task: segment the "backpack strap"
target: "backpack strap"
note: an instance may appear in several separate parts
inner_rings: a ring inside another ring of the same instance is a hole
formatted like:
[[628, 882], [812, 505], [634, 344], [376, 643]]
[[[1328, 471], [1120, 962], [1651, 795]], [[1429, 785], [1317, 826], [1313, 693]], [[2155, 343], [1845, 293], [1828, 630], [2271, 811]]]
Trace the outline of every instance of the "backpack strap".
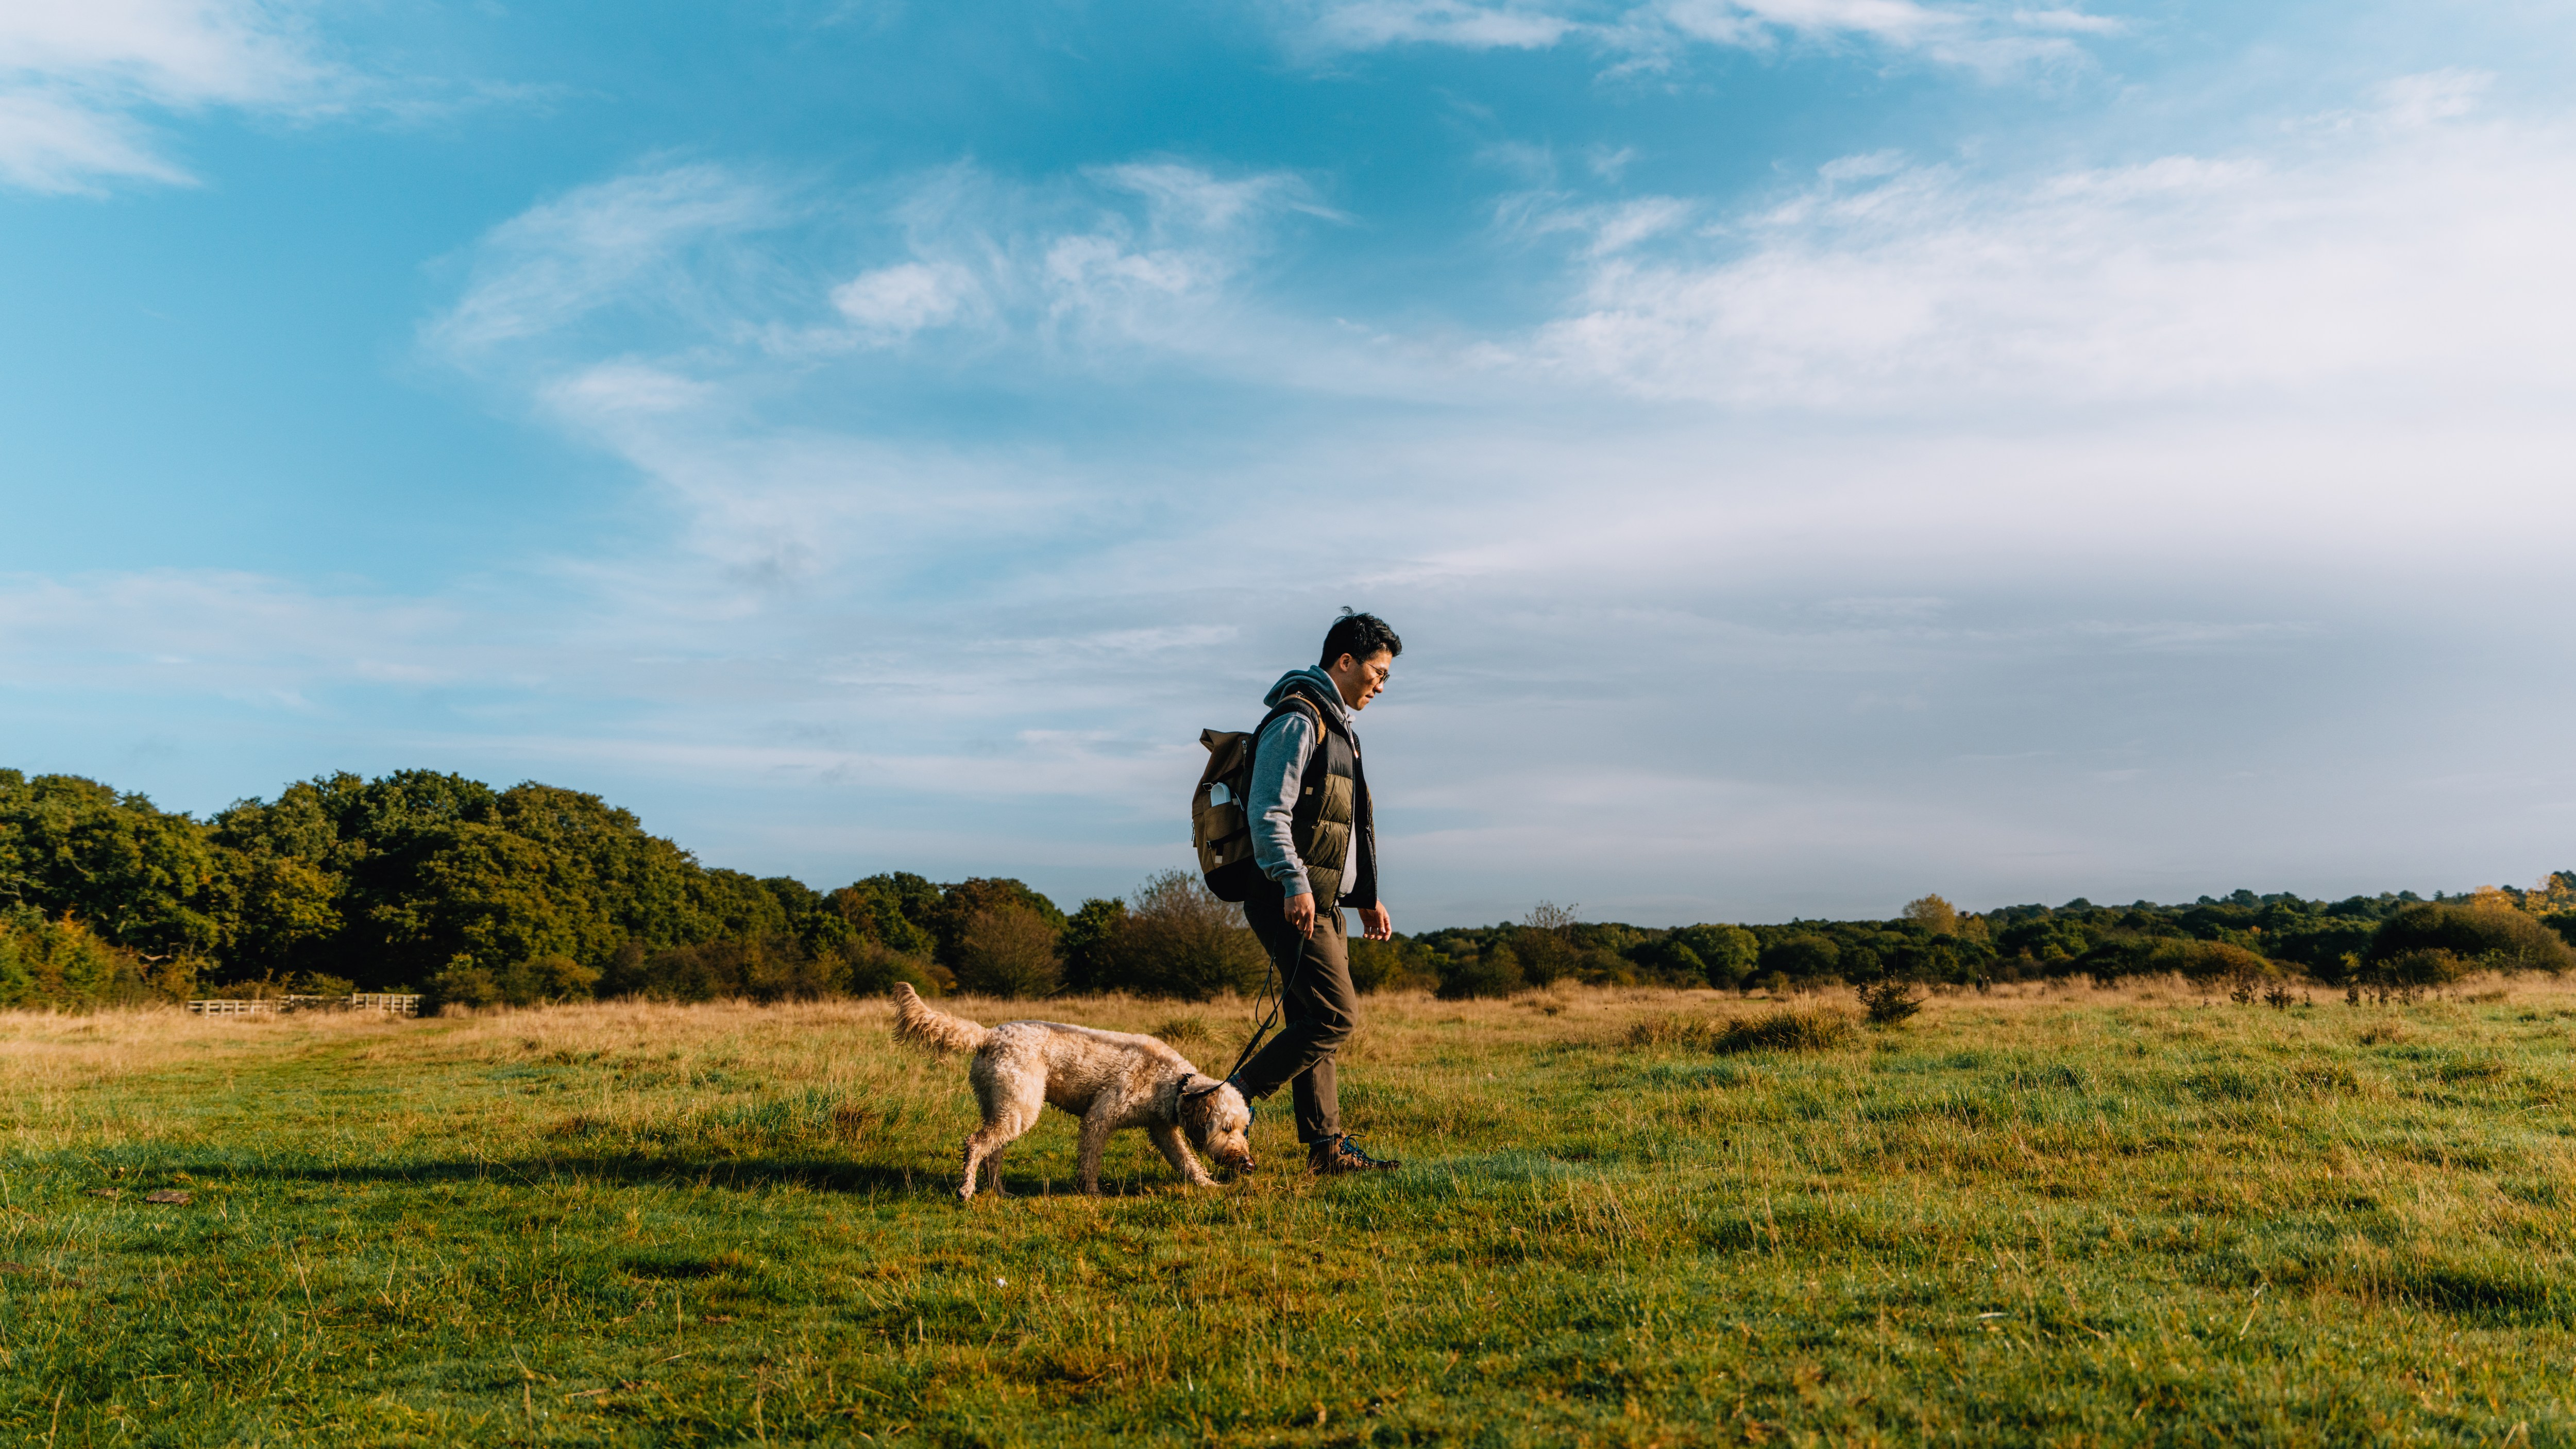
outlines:
[[1320, 731], [1329, 728], [1317, 703], [1300, 691], [1292, 691], [1270, 710], [1255, 730], [1256, 737], [1280, 717], [1293, 711], [1305, 713]]

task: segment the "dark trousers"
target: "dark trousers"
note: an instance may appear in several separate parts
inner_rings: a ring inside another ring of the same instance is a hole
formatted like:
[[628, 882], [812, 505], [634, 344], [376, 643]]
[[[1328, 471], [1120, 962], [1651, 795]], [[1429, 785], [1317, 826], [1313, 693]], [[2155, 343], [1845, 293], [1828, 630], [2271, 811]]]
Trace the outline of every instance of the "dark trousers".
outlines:
[[1237, 1074], [1238, 1086], [1248, 1099], [1266, 1098], [1284, 1084], [1291, 1084], [1296, 1128], [1301, 1144], [1336, 1140], [1342, 1133], [1335, 1077], [1335, 1054], [1356, 1027], [1356, 993], [1350, 979], [1343, 913], [1330, 905], [1318, 911], [1314, 936], [1302, 937], [1282, 917], [1283, 895], [1275, 883], [1256, 890], [1244, 904], [1247, 920], [1282, 978], [1282, 1029]]

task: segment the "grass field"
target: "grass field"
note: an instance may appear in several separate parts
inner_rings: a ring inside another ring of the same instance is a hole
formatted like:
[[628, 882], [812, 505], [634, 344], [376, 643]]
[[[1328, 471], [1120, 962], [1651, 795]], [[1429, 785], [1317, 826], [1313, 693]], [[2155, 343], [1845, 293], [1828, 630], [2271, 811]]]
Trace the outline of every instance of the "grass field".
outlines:
[[[0, 1159], [0, 1440], [20, 1444], [877, 1443], [1563, 1444], [2576, 1442], [2576, 1175], [2576, 990], [2533, 982], [2415, 1006], [2234, 1006], [2175, 989], [1944, 997], [1908, 1026], [1807, 1053], [1717, 1053], [1709, 1024], [1773, 1008], [1709, 994], [1586, 990], [1502, 1003], [1376, 997], [1343, 1072], [1352, 1126], [1405, 1171], [1324, 1183], [1295, 1175], [1283, 1100], [1261, 1122], [1262, 1173], [1216, 1192], [1186, 1191], [1133, 1132], [1111, 1150], [1112, 1196], [1071, 1197], [1072, 1122], [1056, 1115], [1012, 1154], [1007, 1199], [953, 1200], [953, 1152], [973, 1117], [961, 1067], [894, 1051], [882, 1002], [773, 1008], [606, 1005], [455, 1020], [194, 1020], [171, 1013], [0, 1019], [8, 1130]], [[1169, 1034], [1220, 1071], [1242, 1032], [1241, 1010], [1110, 999], [1049, 1003], [1045, 1016]], [[949, 1005], [988, 1022], [1030, 1012], [969, 1000]]]

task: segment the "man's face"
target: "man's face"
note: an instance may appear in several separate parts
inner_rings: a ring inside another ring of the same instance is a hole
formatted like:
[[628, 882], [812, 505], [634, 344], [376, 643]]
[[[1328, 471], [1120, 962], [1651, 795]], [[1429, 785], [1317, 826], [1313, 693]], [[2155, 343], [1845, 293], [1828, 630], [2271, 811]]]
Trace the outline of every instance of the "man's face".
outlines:
[[1391, 674], [1393, 656], [1389, 650], [1380, 649], [1363, 661], [1345, 652], [1327, 671], [1335, 681], [1345, 705], [1355, 712], [1363, 709], [1386, 685]]

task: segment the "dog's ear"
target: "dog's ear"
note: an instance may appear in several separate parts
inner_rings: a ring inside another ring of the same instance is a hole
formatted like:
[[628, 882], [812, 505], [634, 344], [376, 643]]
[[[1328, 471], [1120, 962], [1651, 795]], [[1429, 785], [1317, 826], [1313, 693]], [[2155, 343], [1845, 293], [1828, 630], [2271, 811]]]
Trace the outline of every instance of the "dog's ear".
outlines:
[[1192, 1073], [1182, 1079], [1178, 1087], [1176, 1115], [1181, 1126], [1196, 1135], [1203, 1137], [1211, 1122], [1212, 1106], [1218, 1089], [1222, 1083]]

